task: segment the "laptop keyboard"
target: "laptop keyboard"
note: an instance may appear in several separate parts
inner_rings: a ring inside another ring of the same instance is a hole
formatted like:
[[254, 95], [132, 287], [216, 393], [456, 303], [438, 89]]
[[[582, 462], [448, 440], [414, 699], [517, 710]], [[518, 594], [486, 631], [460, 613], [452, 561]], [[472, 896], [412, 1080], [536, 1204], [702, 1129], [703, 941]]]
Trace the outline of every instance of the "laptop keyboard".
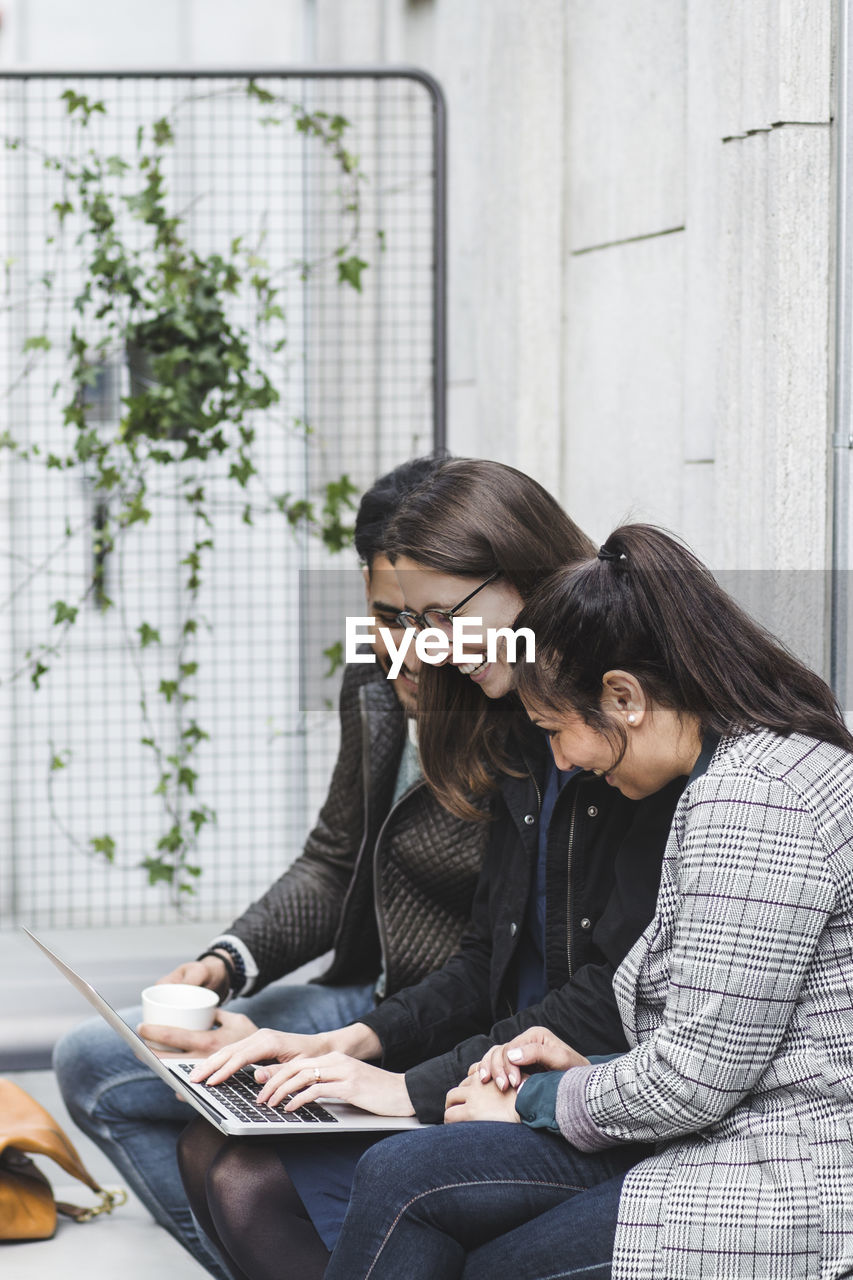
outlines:
[[[271, 1107], [266, 1104], [259, 1105], [255, 1100], [260, 1087], [254, 1079], [253, 1068], [241, 1068], [225, 1082], [205, 1091], [211, 1095], [234, 1116], [244, 1121], [274, 1123], [310, 1124], [321, 1122], [338, 1123], [338, 1119], [318, 1103], [309, 1103], [292, 1112], [285, 1112], [282, 1105]], [[189, 1076], [194, 1065], [175, 1062], [170, 1068]], [[286, 1101], [293, 1095], [288, 1095]]]

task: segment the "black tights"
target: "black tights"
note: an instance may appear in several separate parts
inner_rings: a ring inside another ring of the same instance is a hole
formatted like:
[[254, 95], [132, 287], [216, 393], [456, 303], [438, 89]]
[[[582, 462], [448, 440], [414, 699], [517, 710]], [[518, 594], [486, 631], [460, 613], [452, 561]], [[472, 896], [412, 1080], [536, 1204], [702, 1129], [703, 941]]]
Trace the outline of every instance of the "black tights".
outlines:
[[178, 1156], [182, 1178], [193, 1212], [237, 1280], [322, 1280], [330, 1255], [314, 1227], [280, 1159], [276, 1140], [257, 1138], [228, 1138], [200, 1117], [190, 1124], [179, 1139]]

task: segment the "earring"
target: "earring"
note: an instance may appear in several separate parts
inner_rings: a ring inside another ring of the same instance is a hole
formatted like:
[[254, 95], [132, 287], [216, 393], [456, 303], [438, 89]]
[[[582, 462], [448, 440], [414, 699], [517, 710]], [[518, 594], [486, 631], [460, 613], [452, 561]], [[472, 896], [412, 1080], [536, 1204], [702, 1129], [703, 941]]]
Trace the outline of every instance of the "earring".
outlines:
[[635, 714], [631, 713], [627, 717], [627, 721], [629, 724], [633, 724], [636, 722], [636, 718]]

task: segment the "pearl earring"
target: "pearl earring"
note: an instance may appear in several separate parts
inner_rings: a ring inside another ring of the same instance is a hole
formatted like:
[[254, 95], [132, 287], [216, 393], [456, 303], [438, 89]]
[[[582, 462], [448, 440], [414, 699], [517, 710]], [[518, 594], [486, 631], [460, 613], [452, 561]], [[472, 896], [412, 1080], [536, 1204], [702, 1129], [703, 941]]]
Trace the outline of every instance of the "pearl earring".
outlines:
[[627, 721], [629, 724], [633, 724], [636, 722], [636, 718], [635, 714], [631, 713], [627, 717]]

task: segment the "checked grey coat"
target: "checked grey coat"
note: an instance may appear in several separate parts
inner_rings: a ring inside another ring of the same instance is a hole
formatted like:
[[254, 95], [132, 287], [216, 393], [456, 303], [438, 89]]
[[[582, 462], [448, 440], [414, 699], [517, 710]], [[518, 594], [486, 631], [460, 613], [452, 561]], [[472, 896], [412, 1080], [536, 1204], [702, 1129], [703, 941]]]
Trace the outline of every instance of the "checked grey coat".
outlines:
[[633, 1168], [623, 1186], [614, 1258], [613, 1280], [828, 1280], [853, 1275], [853, 756], [801, 735], [782, 737], [762, 731], [721, 740], [704, 775], [691, 779], [677, 807], [664, 860], [657, 914], [615, 975], [614, 986], [632, 1052], [591, 1072], [584, 1095], [590, 1118], [611, 1137], [659, 1143], [656, 1153]]

